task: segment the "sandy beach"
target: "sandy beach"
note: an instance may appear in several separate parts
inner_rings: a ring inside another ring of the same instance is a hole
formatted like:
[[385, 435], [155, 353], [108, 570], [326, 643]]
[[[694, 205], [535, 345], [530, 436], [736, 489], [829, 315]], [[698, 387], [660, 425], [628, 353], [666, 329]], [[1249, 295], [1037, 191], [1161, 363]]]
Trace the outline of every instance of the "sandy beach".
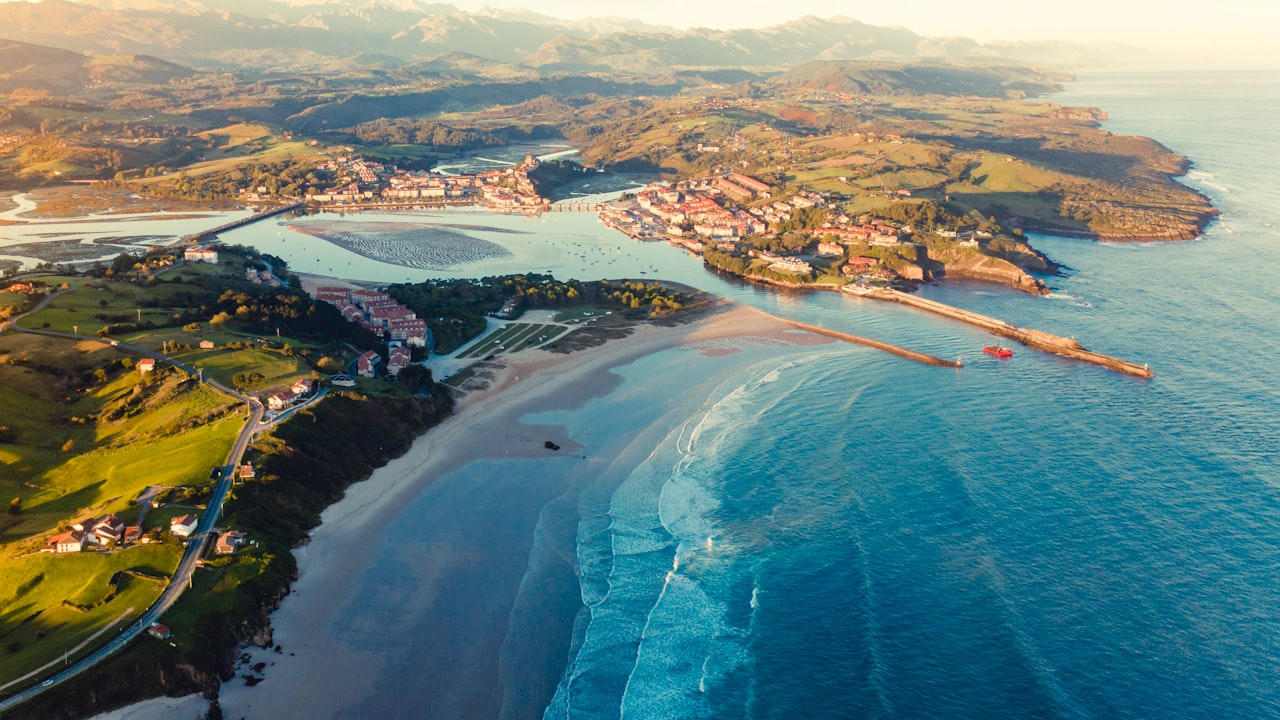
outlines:
[[155, 698], [94, 716], [89, 720], [199, 720], [207, 715], [210, 703], [198, 693], [181, 697], [163, 697]]
[[[524, 416], [547, 411], [572, 411], [619, 388], [624, 378], [613, 370], [650, 354], [681, 347], [721, 362], [745, 344], [786, 351], [796, 345], [829, 342], [742, 307], [734, 307], [690, 324], [675, 327], [639, 326], [631, 337], [567, 356], [531, 350], [503, 364], [486, 388], [471, 391], [460, 401], [457, 414], [419, 439], [408, 453], [351, 488], [344, 499], [327, 509], [309, 544], [297, 550], [301, 576], [272, 619], [275, 649], [256, 650], [238, 670], [244, 677], [253, 663], [267, 662], [261, 683], [250, 688], [240, 677], [224, 685], [219, 702], [228, 718], [413, 716], [452, 718], [540, 717], [564, 664], [579, 604], [572, 552], [578, 494], [609, 467], [644, 457], [646, 432], [608, 443], [570, 436], [565, 426], [526, 423]], [[556, 535], [555, 542], [534, 543], [538, 533]], [[555, 454], [543, 446], [547, 439], [562, 446]], [[654, 398], [657, 405], [679, 398]]]

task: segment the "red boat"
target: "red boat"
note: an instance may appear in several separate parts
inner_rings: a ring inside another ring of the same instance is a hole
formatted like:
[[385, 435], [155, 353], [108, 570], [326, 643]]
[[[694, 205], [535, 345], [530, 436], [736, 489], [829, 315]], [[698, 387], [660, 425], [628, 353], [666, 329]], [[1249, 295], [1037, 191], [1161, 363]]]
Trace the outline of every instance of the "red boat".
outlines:
[[1013, 353], [1012, 349], [1003, 347], [999, 345], [993, 346], [984, 346], [984, 353], [992, 355], [996, 357], [1005, 358], [1011, 357]]

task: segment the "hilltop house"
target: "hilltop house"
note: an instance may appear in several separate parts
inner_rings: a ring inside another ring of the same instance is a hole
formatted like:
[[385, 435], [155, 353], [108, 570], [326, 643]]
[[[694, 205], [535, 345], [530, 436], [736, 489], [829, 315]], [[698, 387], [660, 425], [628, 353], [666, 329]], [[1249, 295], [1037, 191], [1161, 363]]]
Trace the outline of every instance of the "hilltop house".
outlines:
[[135, 366], [139, 373], [146, 373], [151, 372], [155, 369], [156, 361], [152, 358], [144, 358], [139, 360], [138, 360]]

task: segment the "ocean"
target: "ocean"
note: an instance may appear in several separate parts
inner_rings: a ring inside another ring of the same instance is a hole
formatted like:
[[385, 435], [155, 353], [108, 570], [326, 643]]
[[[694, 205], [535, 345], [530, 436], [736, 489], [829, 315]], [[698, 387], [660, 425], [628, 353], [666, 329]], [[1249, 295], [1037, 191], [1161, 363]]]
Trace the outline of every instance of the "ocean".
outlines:
[[[582, 606], [567, 667], [544, 718], [938, 717], [955, 718], [1264, 718], [1280, 716], [1280, 474], [1276, 411], [1280, 397], [1280, 286], [1270, 274], [1279, 266], [1280, 151], [1268, 118], [1280, 117], [1280, 79], [1259, 74], [1103, 74], [1084, 77], [1053, 101], [1104, 107], [1110, 131], [1153, 136], [1195, 162], [1186, 182], [1210, 195], [1224, 213], [1201, 240], [1169, 244], [1112, 245], [1039, 236], [1032, 243], [1068, 268], [1045, 299], [967, 282], [926, 287], [921, 294], [1023, 325], [1075, 337], [1093, 349], [1152, 365], [1155, 379], [1141, 380], [1024, 349], [1005, 362], [980, 355], [983, 332], [904, 310], [828, 294], [780, 295], [706, 279], [694, 284], [783, 315], [967, 361], [962, 371], [926, 367], [858, 348], [825, 349], [740, 369], [706, 397], [633, 470], [600, 480], [613, 489], [607, 503], [583, 502], [577, 540]], [[660, 387], [665, 375], [658, 364], [634, 370], [624, 385]]]

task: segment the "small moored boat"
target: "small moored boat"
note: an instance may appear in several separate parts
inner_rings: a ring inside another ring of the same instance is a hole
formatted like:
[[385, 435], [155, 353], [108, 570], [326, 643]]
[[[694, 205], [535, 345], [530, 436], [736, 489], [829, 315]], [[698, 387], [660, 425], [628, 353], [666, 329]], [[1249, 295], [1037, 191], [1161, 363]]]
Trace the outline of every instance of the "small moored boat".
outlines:
[[1010, 348], [1003, 347], [998, 344], [993, 346], [984, 346], [984, 353], [992, 355], [996, 357], [1005, 358], [1011, 357], [1014, 351]]

